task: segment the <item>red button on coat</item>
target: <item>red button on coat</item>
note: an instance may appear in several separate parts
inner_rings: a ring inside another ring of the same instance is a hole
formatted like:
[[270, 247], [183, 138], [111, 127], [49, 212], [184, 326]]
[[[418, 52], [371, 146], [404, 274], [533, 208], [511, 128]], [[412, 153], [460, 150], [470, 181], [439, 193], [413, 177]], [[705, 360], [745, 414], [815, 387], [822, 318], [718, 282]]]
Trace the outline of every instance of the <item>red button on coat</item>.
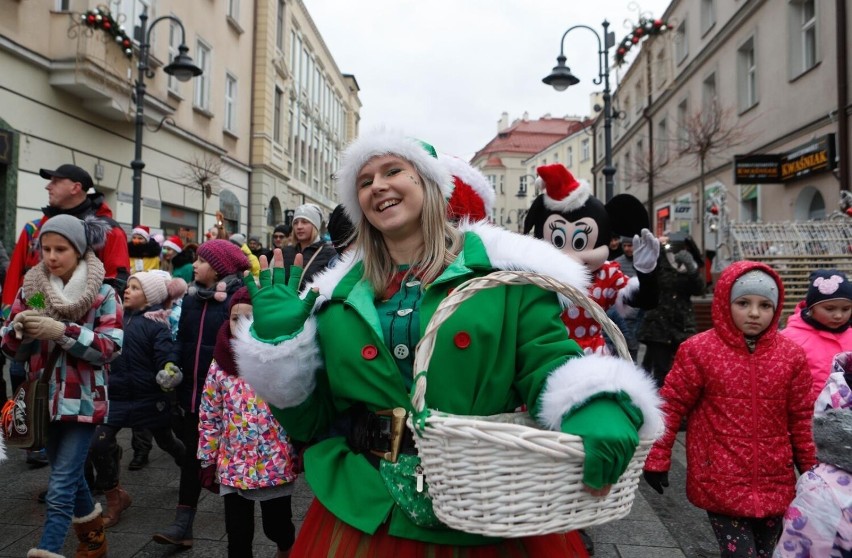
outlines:
[[362, 348], [361, 354], [363, 358], [367, 360], [371, 360], [375, 359], [378, 353], [377, 348], [372, 345], [367, 345]]
[[470, 335], [466, 332], [463, 331], [458, 333], [454, 337], [454, 342], [457, 347], [461, 349], [465, 349], [469, 347], [471, 343], [471, 339]]

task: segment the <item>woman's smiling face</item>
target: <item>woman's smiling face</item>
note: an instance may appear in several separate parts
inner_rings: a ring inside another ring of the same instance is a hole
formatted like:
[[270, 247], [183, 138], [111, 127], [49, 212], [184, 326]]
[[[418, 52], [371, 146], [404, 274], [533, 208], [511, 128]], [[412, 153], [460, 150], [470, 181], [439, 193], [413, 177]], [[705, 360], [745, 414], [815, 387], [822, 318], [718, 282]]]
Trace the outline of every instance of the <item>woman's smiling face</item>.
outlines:
[[356, 180], [359, 204], [368, 222], [385, 236], [391, 238], [404, 238], [420, 230], [424, 201], [423, 182], [413, 164], [402, 158], [394, 155], [383, 155], [369, 160], [358, 173]]

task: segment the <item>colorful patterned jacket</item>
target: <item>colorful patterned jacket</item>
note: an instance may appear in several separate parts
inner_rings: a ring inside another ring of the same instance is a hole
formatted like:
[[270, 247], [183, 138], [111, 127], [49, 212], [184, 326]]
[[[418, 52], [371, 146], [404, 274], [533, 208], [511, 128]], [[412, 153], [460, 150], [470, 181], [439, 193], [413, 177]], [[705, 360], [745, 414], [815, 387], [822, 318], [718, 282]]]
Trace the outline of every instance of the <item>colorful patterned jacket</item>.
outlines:
[[[62, 349], [49, 383], [49, 408], [51, 419], [72, 422], [105, 423], [108, 412], [107, 382], [108, 378], [108, 363], [119, 354], [123, 341], [122, 318], [122, 306], [113, 288], [103, 283], [88, 313], [77, 322], [66, 322], [65, 334], [57, 342]], [[16, 360], [28, 360], [31, 380], [44, 366], [57, 343], [16, 338], [9, 321], [1, 331], [3, 351]], [[20, 289], [12, 305], [10, 319], [27, 308]]]
[[257, 396], [251, 386], [238, 376], [226, 373], [213, 360], [204, 386], [199, 411], [199, 440], [197, 456], [202, 463], [216, 463], [218, 484], [245, 490], [277, 486], [294, 481], [297, 475], [293, 466], [294, 451], [283, 428], [275, 418], [267, 404]]

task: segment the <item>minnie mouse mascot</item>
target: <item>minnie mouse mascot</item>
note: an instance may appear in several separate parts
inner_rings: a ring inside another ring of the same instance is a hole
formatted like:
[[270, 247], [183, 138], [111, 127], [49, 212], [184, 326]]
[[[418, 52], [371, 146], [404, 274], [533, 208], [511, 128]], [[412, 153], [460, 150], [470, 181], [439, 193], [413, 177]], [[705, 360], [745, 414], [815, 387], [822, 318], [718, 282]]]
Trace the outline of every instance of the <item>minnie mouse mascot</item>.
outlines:
[[[593, 196], [590, 185], [584, 181], [578, 181], [561, 163], [537, 167], [536, 187], [543, 193], [535, 199], [525, 219], [524, 232], [532, 230], [535, 237], [550, 243], [563, 252], [586, 266], [593, 276], [588, 295], [606, 311], [611, 307], [621, 308], [625, 305], [643, 309], [653, 309], [658, 303], [658, 287], [654, 272], [661, 245], [648, 229], [649, 223], [647, 211], [638, 199], [628, 194], [617, 195], [605, 204]], [[593, 320], [579, 307], [570, 306], [561, 315], [570, 336], [588, 353], [605, 352], [606, 345], [600, 324]], [[621, 236], [633, 236], [634, 255], [633, 261], [638, 277], [630, 278], [621, 271], [619, 264], [607, 260], [609, 253], [608, 244], [613, 232]]]

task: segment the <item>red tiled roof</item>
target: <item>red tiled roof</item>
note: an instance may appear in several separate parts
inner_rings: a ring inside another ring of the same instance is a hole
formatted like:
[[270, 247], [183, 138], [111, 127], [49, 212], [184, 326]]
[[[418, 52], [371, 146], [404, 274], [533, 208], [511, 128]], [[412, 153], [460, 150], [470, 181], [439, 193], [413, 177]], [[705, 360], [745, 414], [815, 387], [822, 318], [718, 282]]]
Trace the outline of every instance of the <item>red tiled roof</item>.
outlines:
[[483, 167], [504, 167], [504, 165], [501, 158], [497, 156], [493, 155], [489, 157], [485, 163]]
[[[515, 153], [531, 155], [539, 152], [556, 142], [580, 130], [585, 126], [591, 123], [591, 119], [585, 121], [547, 118], [536, 120], [517, 120], [513, 125], [499, 133], [483, 148], [474, 155], [473, 160], [477, 160], [485, 156], [500, 153]], [[496, 166], [490, 164], [493, 157], [489, 157], [486, 166]]]

